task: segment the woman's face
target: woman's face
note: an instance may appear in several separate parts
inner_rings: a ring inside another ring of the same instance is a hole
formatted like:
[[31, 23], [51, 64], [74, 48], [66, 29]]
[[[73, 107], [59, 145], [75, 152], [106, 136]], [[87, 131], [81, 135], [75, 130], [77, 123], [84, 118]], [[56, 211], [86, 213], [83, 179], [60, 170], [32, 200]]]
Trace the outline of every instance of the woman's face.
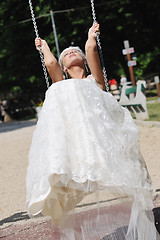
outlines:
[[69, 49], [65, 51], [63, 55], [62, 60], [64, 70], [70, 68], [70, 67], [82, 64], [84, 64], [84, 61], [81, 54], [78, 50], [74, 49]]

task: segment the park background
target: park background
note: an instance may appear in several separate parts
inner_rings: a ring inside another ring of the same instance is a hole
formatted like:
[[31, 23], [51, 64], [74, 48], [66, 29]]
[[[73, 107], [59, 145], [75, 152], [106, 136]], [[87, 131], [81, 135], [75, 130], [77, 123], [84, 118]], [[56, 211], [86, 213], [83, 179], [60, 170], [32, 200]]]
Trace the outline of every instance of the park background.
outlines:
[[[126, 57], [122, 53], [124, 46], [124, 41], [128, 40], [131, 47], [134, 47], [135, 51], [131, 58], [136, 59], [137, 64], [134, 68], [135, 81], [141, 79], [153, 81], [154, 76], [160, 75], [160, 35], [159, 31], [160, 19], [159, 8], [160, 10], [160, 0], [153, 1], [149, 0], [112, 0], [108, 1], [100, 0], [96, 0], [95, 5], [97, 20], [100, 24], [101, 30], [101, 41], [105, 65], [107, 70], [108, 79], [115, 78], [119, 84], [121, 74], [123, 74], [130, 80]], [[38, 51], [35, 49], [34, 42], [35, 35], [28, 2], [18, 0], [7, 1], [1, 0], [0, 7], [0, 100], [6, 100], [10, 102], [10, 106], [15, 114], [14, 109], [19, 108], [28, 109], [16, 115], [16, 118], [26, 118], [32, 115], [34, 107], [42, 102], [45, 96], [46, 86]], [[87, 39], [88, 29], [93, 23], [90, 1], [83, 0], [79, 1], [71, 0], [66, 1], [58, 0], [40, 0], [38, 1], [33, 1], [33, 5], [39, 33], [40, 37], [46, 40], [55, 56], [57, 57], [56, 45], [51, 20], [50, 11], [53, 11], [60, 51], [72, 44], [78, 46], [83, 50]], [[149, 97], [156, 97], [156, 89], [147, 93]], [[158, 103], [154, 105], [156, 113], [160, 107]], [[160, 120], [160, 116], [156, 116], [153, 120]], [[147, 107], [153, 109], [152, 104]]]
[[[25, 208], [26, 187], [26, 174], [28, 163], [28, 154], [37, 119], [29, 119], [35, 116], [35, 106], [41, 104], [45, 97], [45, 93], [47, 89], [38, 52], [35, 48], [34, 43], [35, 34], [29, 8], [28, 1], [14, 0], [0, 0], [0, 101], [5, 100], [12, 102], [14, 108], [28, 109], [16, 117], [22, 121], [13, 121], [0, 124], [0, 231], [0, 237], [4, 240], [3, 236], [11, 237], [18, 236], [17, 233], [22, 234], [20, 239], [38, 239], [36, 234], [32, 232], [33, 229], [28, 224], [34, 220], [30, 219]], [[129, 0], [95, 0], [95, 7], [98, 21], [101, 27], [101, 41], [103, 52], [104, 60], [109, 79], [114, 78], [119, 82], [122, 73], [130, 80], [126, 57], [121, 53], [124, 46], [124, 40], [128, 40], [131, 47], [134, 47], [135, 53], [131, 56], [136, 58], [137, 64], [134, 68], [134, 73], [136, 81], [140, 79], [153, 81], [155, 76], [160, 76], [160, 34], [159, 30], [160, 20], [160, 13], [159, 15], [160, 4], [160, 0], [137, 0], [133, 1]], [[51, 9], [54, 13], [54, 16], [60, 51], [72, 44], [80, 46], [83, 51], [87, 35], [88, 30], [92, 23], [92, 14], [89, 0], [69, 0], [65, 1], [61, 0], [38, 0], [33, 2], [34, 9], [40, 37], [45, 39], [48, 43], [53, 53], [57, 56], [55, 43], [50, 14]], [[146, 91], [147, 101], [147, 107], [150, 115], [149, 121], [136, 122], [139, 127], [141, 152], [146, 162], [151, 177], [158, 196], [160, 189], [160, 176], [159, 172], [160, 166], [160, 150], [159, 146], [160, 134], [160, 115], [160, 105], [155, 86]], [[41, 237], [46, 240], [46, 230], [44, 218], [36, 218], [35, 221], [37, 225], [33, 227], [35, 232], [40, 221]], [[159, 212], [160, 206], [159, 196], [155, 206]], [[24, 233], [32, 234], [32, 238], [22, 237]], [[93, 202], [92, 197], [89, 201]]]

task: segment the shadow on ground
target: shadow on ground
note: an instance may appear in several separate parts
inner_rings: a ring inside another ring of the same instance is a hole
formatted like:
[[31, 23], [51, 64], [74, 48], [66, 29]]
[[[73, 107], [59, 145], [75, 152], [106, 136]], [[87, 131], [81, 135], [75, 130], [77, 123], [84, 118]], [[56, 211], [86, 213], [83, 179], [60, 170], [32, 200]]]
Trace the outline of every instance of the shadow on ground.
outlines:
[[[122, 228], [117, 228], [115, 232], [109, 235], [102, 238], [101, 240], [108, 240], [115, 239], [116, 236], [116, 239], [120, 240], [124, 240], [123, 237], [120, 236], [124, 236], [124, 232], [127, 233], [127, 231], [128, 227], [126, 226]], [[155, 219], [155, 224], [156, 228], [160, 235], [160, 207], [156, 208], [155, 209], [154, 207], [153, 212]]]
[[11, 217], [4, 218], [4, 219], [0, 221], [0, 226], [1, 226], [6, 223], [12, 223], [28, 219], [30, 219], [27, 213], [28, 212], [18, 212], [20, 213], [16, 213], [10, 216]]
[[155, 225], [157, 229], [157, 230], [159, 233], [160, 235], [160, 207], [156, 207], [158, 208], [154, 208], [153, 211], [155, 219]]
[[[39, 222], [34, 221], [34, 222], [30, 221], [26, 221], [25, 224], [13, 224], [16, 222], [29, 219], [29, 217], [26, 212], [18, 212], [20, 213], [16, 213], [13, 215], [0, 221], [0, 225], [2, 225], [6, 223], [13, 223], [8, 226], [3, 228], [0, 233], [0, 238], [7, 240], [28, 239], [33, 240], [42, 239], [42, 237], [44, 237], [43, 239], [52, 239], [59, 240], [59, 232], [58, 228], [53, 228], [52, 221], [47, 219], [42, 218]], [[117, 228], [114, 232], [114, 233], [104, 236], [101, 240], [108, 240], [115, 239], [115, 237], [119, 240], [124, 240], [124, 235], [127, 231], [128, 226], [123, 226], [125, 227]], [[160, 234], [160, 207], [156, 208], [154, 208], [153, 211], [155, 218], [155, 224], [158, 231]]]
[[27, 127], [35, 125], [37, 121], [36, 119], [32, 119], [34, 120], [22, 121], [15, 121], [11, 122], [3, 123], [0, 124], [0, 133], [8, 132], [11, 131]]
[[118, 228], [114, 231], [115, 232], [102, 238], [101, 240], [112, 240], [113, 239], [124, 240], [124, 235], [127, 233], [128, 227], [129, 226], [125, 226], [125, 227]]

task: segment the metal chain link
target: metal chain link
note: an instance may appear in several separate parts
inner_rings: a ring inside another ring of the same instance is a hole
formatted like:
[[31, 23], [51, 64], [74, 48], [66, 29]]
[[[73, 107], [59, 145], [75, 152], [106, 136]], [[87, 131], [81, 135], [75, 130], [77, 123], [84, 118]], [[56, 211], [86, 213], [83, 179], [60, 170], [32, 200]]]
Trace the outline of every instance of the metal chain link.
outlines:
[[[105, 83], [106, 91], [109, 92], [109, 88], [108, 83], [107, 73], [106, 71], [104, 62], [103, 57], [102, 49], [99, 35], [96, 31], [96, 37], [98, 49], [101, 63], [102, 67], [103, 74]], [[96, 20], [96, 16], [94, 4], [94, 0], [90, 0], [91, 2], [91, 6], [93, 19], [93, 23], [94, 23], [98, 22]]]
[[[42, 66], [43, 70], [46, 83], [47, 87], [48, 89], [49, 87], [50, 86], [47, 72], [46, 67], [44, 62], [44, 58], [41, 47], [39, 47], [39, 52]], [[39, 36], [36, 22], [34, 13], [32, 4], [31, 0], [29, 0], [29, 4], [32, 20], [33, 24], [36, 37], [37, 38], [39, 38]]]

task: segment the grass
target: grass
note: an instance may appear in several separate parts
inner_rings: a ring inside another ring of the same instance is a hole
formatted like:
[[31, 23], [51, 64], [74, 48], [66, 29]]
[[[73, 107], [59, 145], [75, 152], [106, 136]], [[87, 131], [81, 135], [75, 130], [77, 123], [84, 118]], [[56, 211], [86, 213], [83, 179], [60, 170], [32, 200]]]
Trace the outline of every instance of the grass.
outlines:
[[147, 107], [149, 116], [149, 119], [147, 120], [152, 121], [160, 121], [160, 102], [158, 103], [147, 103]]
[[[160, 121], [160, 102], [156, 102], [154, 103], [147, 103], [147, 108], [149, 116], [149, 119], [145, 120], [148, 121]], [[136, 118], [133, 112], [131, 112], [132, 117], [135, 119], [136, 119]]]
[[146, 101], [148, 102], [149, 101], [157, 101], [158, 99], [158, 97], [150, 97], [149, 98], [148, 97]]
[[147, 90], [146, 93], [146, 101], [153, 101], [154, 99], [154, 101], [158, 100], [157, 91], [156, 89], [151, 89], [153, 90]]
[[156, 88], [151, 90], [146, 91], [146, 102], [151, 101], [156, 101], [153, 103], [147, 103], [147, 107], [149, 116], [149, 119], [147, 120], [152, 121], [160, 121], [160, 102], [158, 102], [157, 90]]
[[[147, 108], [149, 116], [149, 120], [148, 118], [147, 121], [160, 121], [160, 102], [158, 102], [157, 90], [155, 89], [150, 90], [146, 91], [146, 98]], [[131, 112], [132, 117], [135, 119], [135, 116], [133, 112]], [[147, 103], [150, 101], [156, 101], [152, 103]]]

